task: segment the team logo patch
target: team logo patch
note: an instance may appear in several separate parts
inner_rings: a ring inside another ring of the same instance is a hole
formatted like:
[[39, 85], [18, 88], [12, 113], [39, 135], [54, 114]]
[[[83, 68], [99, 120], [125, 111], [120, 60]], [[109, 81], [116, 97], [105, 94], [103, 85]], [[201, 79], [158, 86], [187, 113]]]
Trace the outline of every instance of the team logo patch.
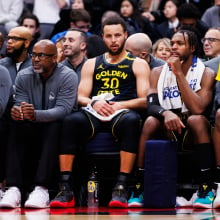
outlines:
[[55, 94], [52, 92], [50, 92], [49, 99], [51, 101], [55, 99]]
[[104, 69], [103, 64], [100, 64], [97, 69]]

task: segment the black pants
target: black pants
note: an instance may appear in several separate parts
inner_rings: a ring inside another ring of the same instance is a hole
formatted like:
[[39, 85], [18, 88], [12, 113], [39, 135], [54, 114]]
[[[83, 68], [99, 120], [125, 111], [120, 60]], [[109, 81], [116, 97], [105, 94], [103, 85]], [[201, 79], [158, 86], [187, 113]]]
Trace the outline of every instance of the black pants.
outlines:
[[50, 185], [52, 177], [56, 171], [56, 168], [58, 168], [58, 160], [59, 138], [61, 124], [60, 120], [56, 122], [43, 123], [21, 122], [12, 122], [10, 125], [9, 134], [9, 138], [7, 151], [6, 174], [6, 182], [8, 186], [17, 186], [21, 188], [26, 187], [32, 184], [35, 185], [39, 185], [47, 187]]
[[129, 111], [125, 113], [121, 113], [121, 114], [115, 117], [109, 122], [103, 122], [88, 113], [83, 111], [78, 111], [80, 112], [75, 112], [69, 115], [64, 118], [61, 139], [61, 147], [60, 154], [71, 154], [75, 155], [80, 146], [81, 148], [86, 142], [98, 132], [102, 131], [108, 131], [112, 133], [115, 138], [119, 140], [120, 146], [120, 150], [133, 153], [137, 152], [141, 126], [141, 117], [137, 112], [133, 111]]

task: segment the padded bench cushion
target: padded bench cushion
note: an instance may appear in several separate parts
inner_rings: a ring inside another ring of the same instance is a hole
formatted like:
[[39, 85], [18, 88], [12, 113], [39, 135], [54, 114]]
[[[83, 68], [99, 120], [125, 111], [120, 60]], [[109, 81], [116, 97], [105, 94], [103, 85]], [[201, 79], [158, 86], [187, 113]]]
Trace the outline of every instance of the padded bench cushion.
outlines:
[[176, 202], [176, 194], [177, 172], [177, 142], [166, 140], [150, 140], [146, 142], [145, 148], [146, 146], [145, 163], [144, 186], [144, 206], [151, 208], [165, 208], [174, 207]]

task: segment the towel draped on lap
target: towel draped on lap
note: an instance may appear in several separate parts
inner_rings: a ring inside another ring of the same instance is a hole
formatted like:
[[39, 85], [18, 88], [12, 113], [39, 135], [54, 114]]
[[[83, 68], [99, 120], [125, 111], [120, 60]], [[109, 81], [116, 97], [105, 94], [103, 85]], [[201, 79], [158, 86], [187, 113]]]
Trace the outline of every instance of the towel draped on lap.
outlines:
[[[82, 107], [82, 109], [88, 112], [94, 116], [102, 121], [109, 121], [114, 117], [120, 113], [126, 111], [128, 111], [128, 109], [121, 109], [116, 111], [112, 114], [108, 116], [103, 116], [99, 114], [95, 111], [91, 105], [92, 104], [87, 104], [87, 106], [86, 107]], [[92, 102], [94, 100], [104, 100], [109, 101], [113, 99], [114, 97], [115, 96], [111, 93], [105, 93], [97, 96], [93, 96], [92, 98]]]

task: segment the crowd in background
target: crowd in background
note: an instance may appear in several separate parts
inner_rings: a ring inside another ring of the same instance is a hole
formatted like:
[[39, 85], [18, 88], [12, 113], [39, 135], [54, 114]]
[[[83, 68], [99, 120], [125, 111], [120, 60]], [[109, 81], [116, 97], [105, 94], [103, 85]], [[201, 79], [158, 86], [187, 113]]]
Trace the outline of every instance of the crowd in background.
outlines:
[[[96, 38], [98, 46], [95, 48], [102, 54], [104, 46], [100, 43], [101, 29], [102, 16], [104, 17], [107, 11], [113, 11], [123, 18], [126, 23], [129, 35], [136, 33], [146, 33], [150, 38], [153, 44], [158, 40], [162, 38], [171, 38], [172, 34], [181, 26], [186, 25], [194, 26], [197, 30], [199, 39], [203, 38], [206, 31], [212, 27], [219, 27], [218, 8], [218, 1], [214, 2], [210, 1], [169, 1], [146, 1], [140, 0], [122, 1], [114, 1], [114, 0], [105, 2], [96, 0], [97, 1], [91, 1], [87, 0], [83, 1], [59, 0], [51, 0], [46, 2], [26, 0], [26, 1], [17, 0], [17, 1], [0, 2], [1, 6], [0, 27], [0, 31], [5, 38], [10, 28], [20, 25], [28, 26], [28, 24], [24, 25], [23, 21], [25, 17], [36, 16], [35, 18], [28, 18], [36, 21], [32, 21], [33, 41], [32, 46], [38, 39], [50, 39], [55, 43], [61, 39], [67, 29], [71, 27], [78, 27], [90, 35], [93, 35], [93, 43]], [[187, 23], [181, 22], [182, 18], [186, 18], [194, 20]], [[182, 9], [177, 10], [182, 3], [189, 3], [189, 5], [185, 5]], [[1, 50], [1, 54], [4, 55], [5, 51], [4, 44]], [[86, 10], [79, 12], [74, 12], [76, 8]], [[78, 25], [80, 18], [85, 25]], [[94, 53], [91, 47], [91, 53], [97, 54]], [[208, 58], [203, 56], [204, 60]], [[153, 48], [157, 48], [156, 44]], [[204, 51], [200, 52], [204, 55]]]

